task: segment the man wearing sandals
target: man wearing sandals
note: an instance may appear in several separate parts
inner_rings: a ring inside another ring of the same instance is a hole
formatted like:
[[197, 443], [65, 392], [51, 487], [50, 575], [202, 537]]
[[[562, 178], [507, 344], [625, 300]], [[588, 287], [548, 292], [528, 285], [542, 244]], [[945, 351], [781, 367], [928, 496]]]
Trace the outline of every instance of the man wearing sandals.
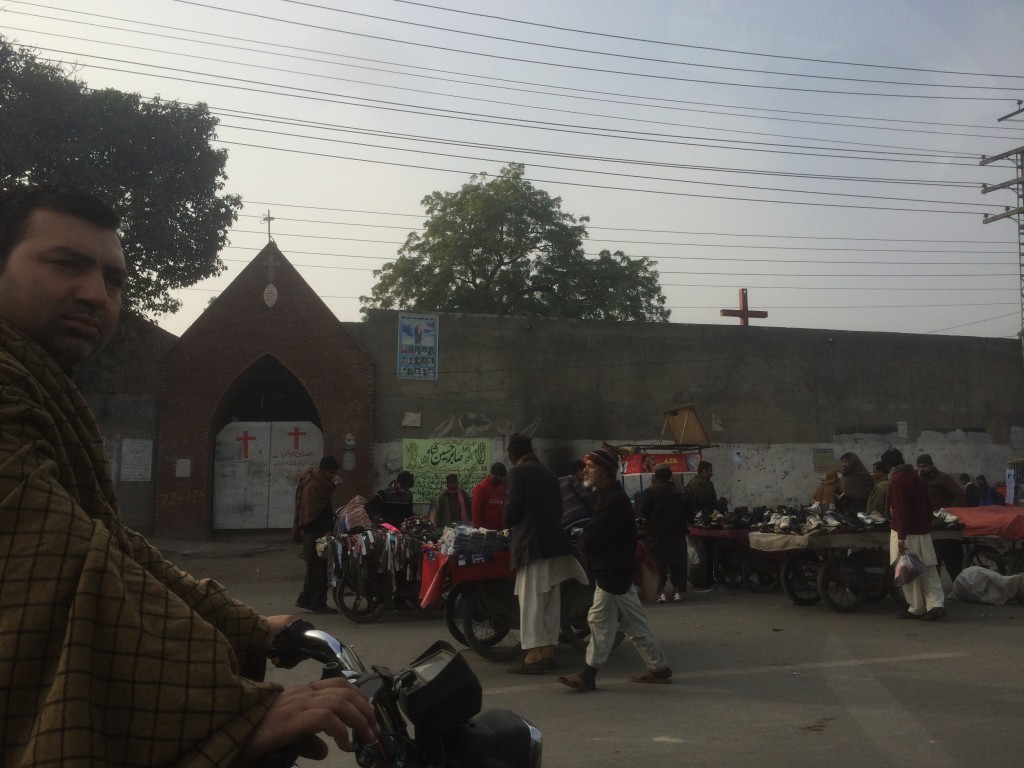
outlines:
[[559, 682], [579, 692], [588, 692], [596, 689], [596, 675], [610, 655], [619, 628], [632, 640], [647, 668], [645, 672], [630, 679], [636, 683], [669, 684], [672, 674], [663, 651], [652, 634], [633, 579], [637, 540], [637, 532], [632, 505], [616, 476], [619, 461], [610, 451], [600, 448], [586, 455], [584, 484], [597, 490], [598, 500], [592, 519], [584, 528], [579, 547], [596, 582], [594, 600], [587, 617], [591, 633], [586, 655], [586, 665], [581, 673], [557, 678]]

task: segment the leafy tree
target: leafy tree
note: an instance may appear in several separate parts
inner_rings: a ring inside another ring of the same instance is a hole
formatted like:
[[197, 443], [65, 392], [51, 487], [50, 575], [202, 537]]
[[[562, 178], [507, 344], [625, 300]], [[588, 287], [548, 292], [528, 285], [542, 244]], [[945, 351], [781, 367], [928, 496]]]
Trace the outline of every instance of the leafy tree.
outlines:
[[553, 198], [524, 179], [525, 167], [511, 163], [494, 178], [476, 174], [456, 193], [433, 192], [422, 200], [428, 216], [423, 234], [411, 233], [398, 252], [398, 259], [373, 272], [378, 279], [370, 297], [361, 297], [364, 309], [373, 308], [589, 319], [667, 321], [669, 314], [652, 261], [646, 257], [630, 258], [621, 251], [602, 251], [596, 260], [584, 255], [587, 216], [576, 218], [561, 210], [561, 198]]
[[110, 202], [123, 217], [122, 242], [132, 279], [125, 297], [125, 308], [136, 313], [174, 313], [181, 304], [168, 293], [223, 272], [224, 266], [218, 255], [241, 206], [240, 197], [220, 193], [224, 186], [227, 152], [210, 147], [218, 122], [205, 105], [187, 106], [110, 89], [93, 91], [59, 65], [40, 60], [32, 50], [14, 47], [0, 35], [0, 188], [19, 182], [65, 182], [91, 191]]

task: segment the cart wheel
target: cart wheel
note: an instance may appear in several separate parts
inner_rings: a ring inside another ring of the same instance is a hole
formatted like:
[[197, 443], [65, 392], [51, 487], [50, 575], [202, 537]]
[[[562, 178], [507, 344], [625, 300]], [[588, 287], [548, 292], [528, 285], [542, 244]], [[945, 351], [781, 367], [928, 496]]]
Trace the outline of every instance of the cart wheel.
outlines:
[[444, 616], [447, 627], [453, 638], [462, 645], [468, 645], [462, 630], [462, 620], [466, 599], [463, 585], [459, 584], [448, 592], [444, 600]]
[[480, 588], [466, 595], [462, 613], [462, 631], [468, 646], [485, 659], [498, 662], [512, 660], [520, 654], [518, 602], [512, 591], [512, 582], [508, 582], [508, 595], [488, 588]]
[[[563, 582], [561, 596], [561, 613], [562, 617], [561, 634], [561, 639], [568, 644], [580, 651], [585, 651], [589, 643], [590, 631], [587, 616], [593, 600], [594, 584], [585, 585], [573, 580]], [[625, 634], [621, 631], [617, 631], [613, 644], [614, 649], [625, 639]]]
[[821, 597], [827, 605], [837, 612], [852, 612], [863, 604], [867, 591], [867, 580], [864, 568], [856, 557], [844, 554], [835, 554], [823, 564], [818, 577], [818, 589]]
[[978, 544], [971, 548], [969, 563], [972, 566], [978, 566], [993, 570], [1002, 575], [1006, 575], [1006, 566], [1004, 560], [1000, 555], [995, 548], [985, 544]]
[[893, 593], [894, 585], [893, 579], [894, 569], [888, 564], [888, 549], [882, 550], [865, 550], [853, 555], [863, 566], [865, 575], [865, 600], [869, 602], [878, 602]]
[[777, 560], [752, 553], [748, 553], [742, 564], [741, 571], [742, 582], [749, 591], [756, 593], [763, 593], [771, 591], [779, 585], [780, 579], [780, 567]]
[[365, 574], [354, 568], [346, 568], [334, 590], [334, 601], [339, 610], [347, 617], [356, 623], [369, 623], [377, 620], [386, 612], [388, 600], [391, 593], [390, 579], [388, 573]]
[[820, 561], [817, 555], [811, 552], [800, 552], [789, 556], [781, 567], [780, 578], [782, 590], [795, 605], [808, 606], [818, 603], [821, 599], [817, 584]]
[[742, 570], [745, 554], [742, 550], [724, 548], [719, 546], [715, 548], [713, 572], [715, 581], [722, 583], [730, 587], [742, 587], [744, 582]]

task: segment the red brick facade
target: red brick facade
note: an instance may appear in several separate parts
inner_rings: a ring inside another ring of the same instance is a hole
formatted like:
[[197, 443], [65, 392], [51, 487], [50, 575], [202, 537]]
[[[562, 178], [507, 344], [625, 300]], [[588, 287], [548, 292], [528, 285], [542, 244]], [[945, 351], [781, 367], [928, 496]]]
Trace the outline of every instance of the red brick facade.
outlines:
[[[163, 376], [159, 397], [159, 421], [156, 454], [156, 503], [154, 526], [157, 536], [203, 538], [213, 529], [213, 465], [216, 433], [227, 417], [235, 393], [253, 366], [270, 355], [290, 372], [307, 391], [320, 417], [324, 435], [324, 452], [342, 456], [345, 434], [350, 433], [356, 438], [356, 470], [346, 474], [344, 489], [371, 487], [373, 431], [373, 362], [273, 243], [267, 245], [177, 342], [162, 360]], [[178, 461], [190, 460], [190, 477], [178, 477]], [[277, 290], [270, 303], [264, 298], [270, 284]]]

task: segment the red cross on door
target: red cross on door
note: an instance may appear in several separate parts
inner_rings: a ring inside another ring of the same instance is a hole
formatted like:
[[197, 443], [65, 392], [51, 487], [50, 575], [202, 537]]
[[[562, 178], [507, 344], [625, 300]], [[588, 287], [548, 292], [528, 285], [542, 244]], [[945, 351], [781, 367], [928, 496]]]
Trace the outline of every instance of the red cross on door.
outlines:
[[300, 446], [299, 444], [300, 442], [299, 437], [308, 435], [307, 433], [299, 430], [299, 427], [295, 426], [293, 430], [287, 433], [288, 436], [293, 437], [294, 441], [294, 449], [298, 450]]
[[241, 436], [235, 438], [236, 442], [242, 442], [243, 454], [243, 458], [248, 459], [249, 457], [249, 442], [257, 440], [255, 436], [250, 436], [248, 430], [244, 430]]

